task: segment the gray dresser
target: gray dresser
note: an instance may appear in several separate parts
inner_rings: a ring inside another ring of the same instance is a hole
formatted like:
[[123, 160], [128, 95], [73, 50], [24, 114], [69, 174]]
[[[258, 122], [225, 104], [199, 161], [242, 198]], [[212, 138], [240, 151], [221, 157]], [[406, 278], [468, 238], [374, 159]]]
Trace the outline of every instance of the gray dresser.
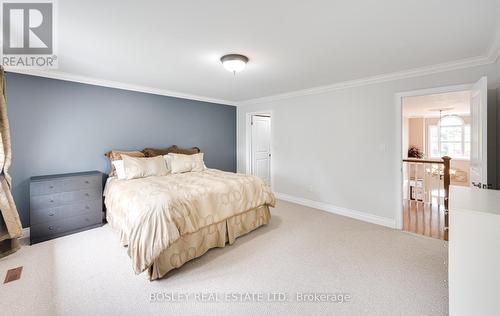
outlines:
[[96, 171], [86, 172], [32, 177], [30, 183], [30, 243], [32, 244], [43, 241], [96, 227], [101, 226], [103, 221], [103, 173]]

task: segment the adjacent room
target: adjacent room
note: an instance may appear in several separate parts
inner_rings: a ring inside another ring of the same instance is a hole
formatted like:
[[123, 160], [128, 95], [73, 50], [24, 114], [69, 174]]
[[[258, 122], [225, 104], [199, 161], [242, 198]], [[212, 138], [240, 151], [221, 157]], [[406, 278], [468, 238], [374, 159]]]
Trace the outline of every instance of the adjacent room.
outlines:
[[499, 315], [500, 209], [500, 0], [381, 1], [187, 1], [1, 0], [0, 90], [0, 315], [493, 315]]
[[446, 207], [444, 202], [447, 197], [445, 191], [445, 184], [448, 191], [450, 185], [465, 186], [475, 185], [475, 180], [471, 178], [471, 90], [405, 97], [402, 104], [403, 126], [402, 130], [403, 146], [403, 189], [404, 197], [403, 230], [441, 239], [445, 238]]

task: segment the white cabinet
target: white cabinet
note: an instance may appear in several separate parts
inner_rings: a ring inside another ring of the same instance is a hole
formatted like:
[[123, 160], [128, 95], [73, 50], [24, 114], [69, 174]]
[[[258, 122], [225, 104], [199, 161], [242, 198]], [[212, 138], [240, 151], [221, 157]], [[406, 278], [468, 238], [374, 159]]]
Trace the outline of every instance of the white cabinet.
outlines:
[[481, 190], [473, 188], [451, 186], [450, 190], [449, 237], [449, 311], [451, 316], [470, 315], [500, 315], [500, 191], [490, 190]]

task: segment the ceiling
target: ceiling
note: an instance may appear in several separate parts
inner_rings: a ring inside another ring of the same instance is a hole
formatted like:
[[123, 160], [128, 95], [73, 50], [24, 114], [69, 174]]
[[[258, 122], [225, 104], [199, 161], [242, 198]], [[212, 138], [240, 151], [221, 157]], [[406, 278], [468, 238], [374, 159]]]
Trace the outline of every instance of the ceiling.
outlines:
[[403, 98], [403, 117], [439, 117], [439, 109], [443, 110], [442, 115], [448, 115], [452, 114], [461, 115], [470, 115], [470, 105], [471, 91], [463, 91], [459, 92], [455, 92], [420, 96], [408, 97]]
[[[59, 69], [42, 75], [113, 86], [120, 82], [125, 88], [231, 103], [315, 87], [486, 55], [496, 35], [500, 5], [499, 0], [450, 0], [428, 1], [391, 0], [380, 1], [376, 0], [332, 1], [237, 0], [187, 1], [58, 0]], [[241, 53], [251, 58], [247, 68], [235, 76], [222, 68], [219, 57], [228, 53]]]

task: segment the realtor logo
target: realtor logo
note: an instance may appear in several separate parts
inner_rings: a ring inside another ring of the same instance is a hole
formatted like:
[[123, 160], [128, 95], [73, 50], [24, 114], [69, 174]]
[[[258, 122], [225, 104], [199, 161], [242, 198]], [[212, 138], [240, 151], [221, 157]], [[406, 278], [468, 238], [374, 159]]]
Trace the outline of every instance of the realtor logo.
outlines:
[[54, 25], [54, 1], [32, 2], [9, 1], [2, 1], [2, 64], [7, 67], [26, 68], [57, 68], [57, 57], [55, 54]]

